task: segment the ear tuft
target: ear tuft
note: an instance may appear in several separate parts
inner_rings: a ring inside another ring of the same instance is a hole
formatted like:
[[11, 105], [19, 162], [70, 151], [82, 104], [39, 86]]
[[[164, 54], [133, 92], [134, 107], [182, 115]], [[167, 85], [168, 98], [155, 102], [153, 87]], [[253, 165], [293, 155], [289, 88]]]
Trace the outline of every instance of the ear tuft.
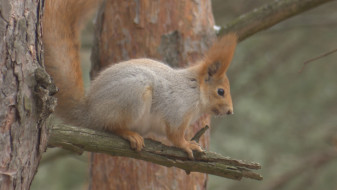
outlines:
[[[206, 55], [202, 64], [201, 73], [202, 76], [206, 78], [213, 76], [222, 76], [227, 70], [230, 64], [234, 54], [237, 43], [237, 35], [233, 33], [226, 35], [222, 37], [213, 44], [206, 54]], [[209, 76], [204, 76], [207, 75]]]
[[212, 75], [216, 74], [219, 69], [221, 65], [219, 61], [215, 61], [215, 62], [211, 64], [208, 68], [208, 75], [210, 76], [214, 76]]

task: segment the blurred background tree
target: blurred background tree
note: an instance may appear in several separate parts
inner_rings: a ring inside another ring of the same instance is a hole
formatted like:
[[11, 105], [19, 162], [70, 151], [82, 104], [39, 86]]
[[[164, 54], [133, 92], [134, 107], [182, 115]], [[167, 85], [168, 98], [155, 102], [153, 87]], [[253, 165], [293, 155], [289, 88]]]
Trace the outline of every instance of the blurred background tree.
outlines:
[[[98, 11], [97, 21], [95, 27], [95, 37], [92, 55], [92, 64], [91, 75], [93, 79], [99, 71], [111, 64], [135, 58], [143, 58], [145, 57], [166, 62], [173, 67], [184, 66], [194, 62], [202, 57], [203, 52], [207, 50], [207, 46], [216, 38], [216, 34], [213, 29], [214, 23], [210, 0], [203, 0], [196, 4], [194, 0], [147, 1], [108, 0], [104, 2], [104, 7]], [[173, 167], [170, 168], [152, 163], [125, 157], [111, 156], [106, 154], [96, 153], [92, 153], [90, 159], [90, 176], [89, 189], [93, 190], [110, 189], [191, 189], [191, 188], [203, 190], [208, 178], [206, 174], [202, 173], [193, 172], [188, 176], [184, 170]], [[185, 136], [186, 139], [191, 139], [196, 132], [202, 127], [201, 122], [197, 122], [198, 124], [190, 126], [186, 131]], [[209, 147], [209, 131], [203, 135], [200, 141], [201, 147]], [[163, 138], [161, 142], [166, 141]]]
[[[227, 117], [214, 119], [211, 130], [211, 150], [235, 158], [260, 162], [264, 168], [259, 172], [265, 177], [263, 181], [244, 180], [240, 182], [217, 177], [209, 176], [208, 189], [214, 190], [275, 189], [337, 189], [336, 175], [337, 171], [337, 155], [336, 151], [337, 131], [337, 53], [333, 54], [308, 64], [300, 74], [304, 61], [337, 48], [337, 2], [333, 1], [280, 23], [271, 28], [246, 39], [238, 45], [233, 62], [228, 72], [234, 104], [234, 115]], [[47, 161], [41, 165], [33, 183], [32, 189], [86, 189], [88, 176], [88, 164], [86, 154], [78, 157], [73, 155], [52, 161]], [[245, 0], [231, 1], [212, 0], [216, 24], [222, 26], [244, 13], [270, 2], [266, 0], [244, 1]], [[92, 34], [92, 25], [89, 25], [83, 36], [83, 60], [88, 64]], [[49, 149], [46, 157], [58, 150]]]

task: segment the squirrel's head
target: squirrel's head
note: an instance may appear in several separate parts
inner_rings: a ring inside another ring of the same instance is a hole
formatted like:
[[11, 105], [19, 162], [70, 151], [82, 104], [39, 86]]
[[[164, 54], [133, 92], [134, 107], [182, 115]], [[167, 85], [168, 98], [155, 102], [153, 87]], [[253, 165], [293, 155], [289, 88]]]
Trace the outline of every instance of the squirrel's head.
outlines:
[[215, 115], [233, 114], [233, 106], [231, 97], [230, 92], [230, 85], [226, 73], [234, 54], [235, 49], [237, 42], [237, 36], [234, 34], [228, 34], [215, 43], [209, 50], [201, 64], [199, 77], [202, 102], [204, 108], [206, 112]]

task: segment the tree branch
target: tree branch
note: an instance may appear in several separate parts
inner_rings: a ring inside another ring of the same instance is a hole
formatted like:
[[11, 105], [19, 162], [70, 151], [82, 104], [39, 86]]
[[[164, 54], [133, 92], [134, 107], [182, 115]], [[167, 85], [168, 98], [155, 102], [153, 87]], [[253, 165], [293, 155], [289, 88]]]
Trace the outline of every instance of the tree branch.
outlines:
[[305, 66], [309, 63], [317, 60], [329, 55], [337, 52], [337, 48], [333, 50], [322, 54], [318, 56], [305, 61], [303, 64], [302, 69], [298, 72], [301, 73], [303, 71]]
[[258, 32], [266, 29], [272, 26], [293, 16], [333, 0], [276, 0], [273, 2], [268, 4], [254, 10], [250, 12], [240, 16], [224, 27], [220, 28], [219, 35], [223, 35], [227, 33], [233, 32], [237, 33], [239, 37], [239, 42], [250, 36]]
[[147, 161], [169, 167], [173, 166], [179, 168], [184, 169], [187, 173], [192, 172], [201, 172], [237, 180], [241, 180], [243, 177], [258, 180], [263, 180], [262, 176], [250, 170], [254, 170], [262, 168], [258, 163], [250, 163], [239, 160], [232, 159], [228, 157], [224, 157], [218, 154], [206, 151], [204, 153], [194, 152], [195, 160], [189, 160], [185, 152], [175, 147], [170, 147], [149, 139], [145, 139], [145, 147], [142, 151], [138, 152], [131, 149], [128, 141], [120, 137], [110, 133], [66, 125], [55, 125], [52, 130], [48, 145], [52, 147], [60, 147], [77, 152], [89, 151], [109, 154], [115, 156], [124, 156]]

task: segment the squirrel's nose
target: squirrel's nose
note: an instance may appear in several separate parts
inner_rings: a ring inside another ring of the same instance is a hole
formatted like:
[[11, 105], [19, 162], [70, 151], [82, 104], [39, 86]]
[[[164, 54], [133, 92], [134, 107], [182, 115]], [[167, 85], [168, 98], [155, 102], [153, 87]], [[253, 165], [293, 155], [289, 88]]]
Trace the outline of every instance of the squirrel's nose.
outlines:
[[227, 112], [227, 116], [228, 115], [234, 114], [232, 110], [228, 110]]

